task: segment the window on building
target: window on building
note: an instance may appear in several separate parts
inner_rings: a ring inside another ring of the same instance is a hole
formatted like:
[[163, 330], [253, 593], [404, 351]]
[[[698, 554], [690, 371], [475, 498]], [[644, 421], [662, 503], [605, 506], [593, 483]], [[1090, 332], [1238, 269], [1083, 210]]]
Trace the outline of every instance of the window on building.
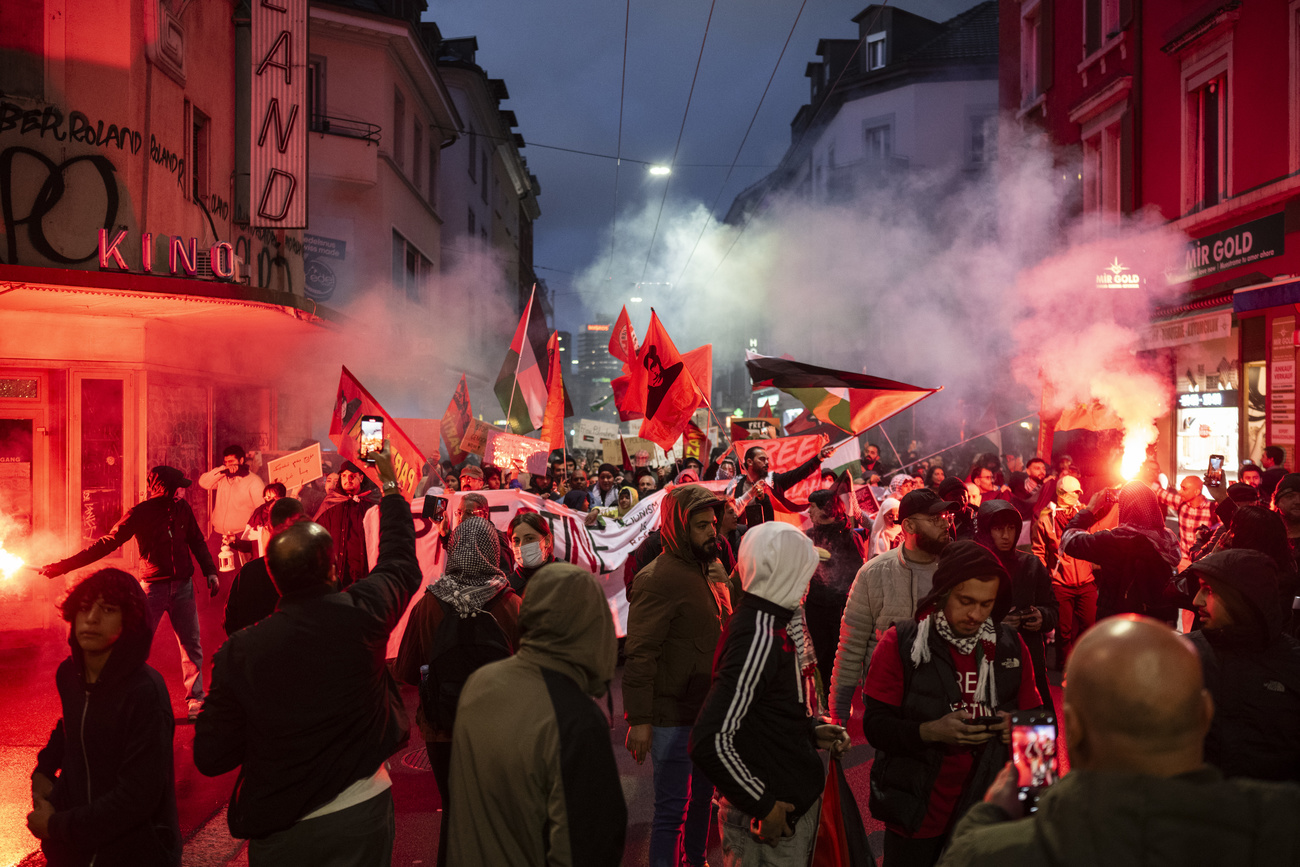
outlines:
[[477, 149], [477, 137], [472, 128], [469, 133], [468, 164], [468, 174], [471, 181], [476, 181], [477, 176], [476, 171], [478, 150]]
[[1021, 7], [1020, 77], [1021, 105], [1026, 106], [1032, 103], [1045, 92], [1049, 83], [1050, 72], [1047, 68], [1047, 60], [1050, 55], [1052, 33], [1047, 18], [1051, 1], [1032, 0], [1034, 2], [1025, 2]]
[[395, 90], [394, 94], [393, 115], [394, 113], [392, 156], [399, 169], [404, 169], [405, 119], [405, 111], [404, 98], [400, 90]]
[[324, 93], [324, 80], [325, 58], [314, 57], [309, 60], [306, 80], [308, 118], [311, 131], [322, 131], [324, 127], [325, 104]]
[[976, 168], [987, 166], [995, 163], [997, 152], [997, 118], [995, 112], [971, 114], [967, 119], [967, 157], [969, 165]]
[[486, 148], [480, 153], [481, 163], [480, 194], [481, 199], [485, 204], [488, 203], [489, 165], [489, 156]]
[[1108, 117], [1100, 123], [1085, 127], [1083, 146], [1082, 180], [1083, 190], [1083, 208], [1085, 213], [1100, 218], [1116, 218], [1121, 212], [1122, 190], [1123, 115]]
[[438, 165], [439, 149], [435, 146], [431, 146], [428, 151], [428, 175], [427, 198], [429, 203], [436, 208], [437, 204], [436, 190], [436, 186], [438, 171]]
[[417, 115], [413, 120], [413, 149], [412, 172], [412, 183], [418, 190], [422, 184], [423, 176], [423, 161], [419, 158], [423, 151], [423, 129], [421, 120]]
[[45, 4], [16, 2], [12, 3], [0, 3], [0, 33], [4, 34], [3, 43], [8, 50], [4, 52], [4, 80], [3, 91], [9, 96], [20, 96], [38, 99], [44, 99], [45, 41]]
[[1202, 209], [1216, 205], [1228, 196], [1228, 97], [1226, 73], [1221, 73], [1192, 90], [1188, 96], [1188, 137], [1191, 150], [1189, 163], [1193, 209]]
[[210, 191], [209, 177], [210, 122], [206, 115], [191, 107], [191, 144], [189, 156], [192, 195], [195, 202], [202, 202], [206, 200]]
[[868, 125], [864, 131], [865, 159], [869, 161], [882, 161], [891, 157], [893, 152], [892, 147], [892, 124], [882, 124]]
[[1084, 57], [1090, 56], [1119, 34], [1120, 28], [1120, 0], [1084, 0], [1083, 8], [1084, 14]]
[[394, 229], [393, 234], [393, 284], [395, 290], [404, 293], [408, 300], [419, 303], [422, 299], [426, 282], [430, 280], [433, 274], [432, 263], [415, 247]]
[[886, 32], [879, 32], [868, 36], [866, 43], [866, 61], [868, 70], [875, 70], [883, 68], [886, 64]]
[[467, 231], [467, 236], [472, 244], [472, 242], [477, 232], [477, 222], [475, 213], [472, 208], [468, 210]]

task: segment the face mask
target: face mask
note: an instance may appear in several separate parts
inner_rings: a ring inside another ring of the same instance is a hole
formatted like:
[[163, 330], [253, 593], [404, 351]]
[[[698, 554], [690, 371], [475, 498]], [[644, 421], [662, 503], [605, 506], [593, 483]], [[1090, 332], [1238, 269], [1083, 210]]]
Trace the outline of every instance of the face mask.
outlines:
[[541, 566], [546, 560], [546, 556], [540, 541], [535, 541], [524, 544], [520, 549], [520, 560], [522, 565], [526, 568], [535, 568]]

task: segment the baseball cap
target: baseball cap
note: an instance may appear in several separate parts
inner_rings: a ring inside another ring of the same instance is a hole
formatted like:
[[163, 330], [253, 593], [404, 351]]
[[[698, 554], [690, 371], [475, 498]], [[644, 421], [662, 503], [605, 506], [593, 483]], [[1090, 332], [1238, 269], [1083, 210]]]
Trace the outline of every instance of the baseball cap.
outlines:
[[160, 465], [152, 468], [149, 473], [165, 486], [172, 489], [188, 487], [193, 483], [185, 476], [181, 470], [167, 465]]
[[937, 515], [957, 509], [959, 504], [941, 499], [937, 493], [929, 489], [924, 488], [909, 492], [901, 500], [898, 512], [900, 522], [914, 515], [920, 514], [929, 515]]
[[1072, 476], [1063, 476], [1057, 480], [1057, 489], [1058, 493], [1078, 493], [1082, 491], [1082, 486], [1079, 480]]
[[484, 478], [483, 470], [479, 466], [470, 464], [461, 468], [458, 475], [462, 477], [467, 476], [480, 479]]

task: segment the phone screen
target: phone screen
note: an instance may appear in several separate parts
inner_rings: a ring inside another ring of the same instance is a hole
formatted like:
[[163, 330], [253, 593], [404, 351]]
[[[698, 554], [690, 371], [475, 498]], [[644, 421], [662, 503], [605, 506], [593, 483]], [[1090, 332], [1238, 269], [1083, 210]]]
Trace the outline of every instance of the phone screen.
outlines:
[[359, 456], [367, 462], [374, 462], [371, 453], [382, 449], [384, 436], [383, 429], [383, 418], [379, 416], [364, 416], [361, 421], [361, 428], [358, 446]]
[[1035, 812], [1042, 791], [1057, 781], [1059, 772], [1056, 746], [1057, 730], [1054, 718], [1046, 715], [1042, 718], [1013, 723], [1011, 735], [1012, 759], [1017, 772], [1017, 782], [1020, 801], [1026, 805], [1027, 814]]
[[1215, 470], [1222, 470], [1223, 456], [1215, 455], [1211, 455], [1209, 463], [1210, 469]]
[[442, 522], [448, 503], [448, 498], [430, 494], [425, 496], [423, 506], [422, 515], [436, 523]]

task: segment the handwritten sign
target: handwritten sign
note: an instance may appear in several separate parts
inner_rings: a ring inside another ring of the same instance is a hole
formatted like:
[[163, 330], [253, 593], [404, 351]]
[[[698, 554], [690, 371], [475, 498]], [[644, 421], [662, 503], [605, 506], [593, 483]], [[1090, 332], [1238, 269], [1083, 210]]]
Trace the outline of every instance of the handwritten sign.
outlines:
[[502, 433], [499, 429], [478, 419], [471, 419], [459, 443], [459, 450], [469, 453], [484, 456], [488, 440], [492, 435]]
[[604, 441], [612, 439], [616, 440], [619, 435], [619, 429], [616, 423], [582, 419], [577, 422], [575, 429], [575, 447], [584, 448], [600, 448]]
[[269, 461], [268, 466], [269, 477], [272, 482], [280, 482], [290, 489], [310, 483], [323, 475], [321, 449], [319, 442], [302, 449]]
[[[659, 445], [649, 440], [638, 437], [624, 437], [622, 441], [634, 466], [639, 467], [646, 466], [651, 463], [655, 465], [663, 465], [668, 463], [667, 455]], [[622, 466], [622, 454], [619, 441], [616, 437], [612, 440], [605, 440], [603, 444], [603, 456], [604, 462]]]
[[484, 456], [485, 462], [504, 469], [533, 474], [546, 474], [550, 445], [539, 440], [513, 434], [499, 432], [488, 439]]

